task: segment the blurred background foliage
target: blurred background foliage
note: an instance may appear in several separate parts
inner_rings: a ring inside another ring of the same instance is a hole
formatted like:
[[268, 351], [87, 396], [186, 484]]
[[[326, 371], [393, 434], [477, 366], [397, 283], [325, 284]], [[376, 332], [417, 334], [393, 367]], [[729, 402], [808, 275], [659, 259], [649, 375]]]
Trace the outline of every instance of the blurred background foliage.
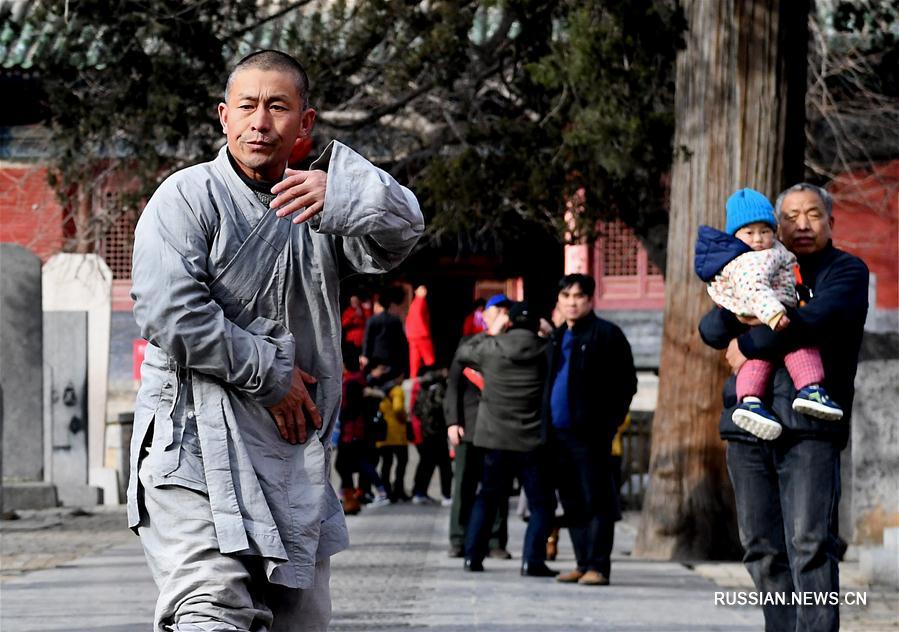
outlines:
[[244, 0], [185, 1], [42, 0], [3, 14], [6, 54], [27, 34], [28, 43], [18, 49], [40, 80], [42, 117], [52, 128], [52, 162], [55, 187], [68, 201], [115, 170], [132, 178], [130, 203], [139, 204], [170, 171], [210, 158], [221, 137], [214, 106], [220, 98], [229, 65], [257, 48], [277, 48], [295, 55], [307, 66], [313, 81], [312, 105], [320, 112], [316, 151], [332, 137], [346, 142], [417, 190], [434, 239], [451, 241], [459, 252], [493, 253], [537, 225], [563, 237], [566, 200], [583, 200], [579, 233], [588, 237], [597, 217], [621, 217], [646, 241], [655, 262], [665, 264], [665, 175], [671, 160], [673, 66], [684, 23], [674, 0], [506, 0], [403, 2], [389, 0], [263, 3]]
[[[499, 254], [508, 244], [538, 229], [563, 239], [592, 238], [597, 219], [619, 218], [634, 229], [655, 264], [664, 270], [667, 235], [667, 178], [674, 156], [689, 157], [673, 147], [674, 61], [683, 41], [684, 20], [676, 0], [405, 0], [257, 2], [253, 0], [44, 0], [0, 2], [0, 64], [25, 69], [37, 80], [22, 87], [37, 96], [16, 100], [25, 118], [50, 126], [51, 180], [63, 200], [77, 205], [111, 177], [129, 178], [124, 204], [137, 208], [169, 172], [210, 158], [223, 140], [215, 113], [229, 67], [244, 54], [260, 48], [276, 48], [294, 54], [308, 68], [312, 81], [312, 105], [320, 112], [313, 155], [333, 137], [346, 142], [416, 190], [428, 221], [430, 241], [461, 254]], [[807, 169], [811, 179], [824, 184], [836, 173], [898, 155], [897, 3], [889, 0], [819, 0], [810, 18]], [[109, 222], [92, 216], [79, 228], [87, 245]], [[568, 231], [567, 209], [574, 209], [575, 232]]]

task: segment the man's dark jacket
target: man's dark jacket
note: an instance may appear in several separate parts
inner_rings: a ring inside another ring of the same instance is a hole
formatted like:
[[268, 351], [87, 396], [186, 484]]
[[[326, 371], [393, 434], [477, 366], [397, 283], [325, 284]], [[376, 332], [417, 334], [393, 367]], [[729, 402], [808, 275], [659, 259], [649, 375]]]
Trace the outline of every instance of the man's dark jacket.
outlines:
[[[773, 385], [766, 400], [784, 426], [784, 434], [800, 437], [830, 438], [843, 447], [848, 439], [850, 417], [854, 395], [854, 381], [868, 305], [868, 269], [860, 259], [836, 248], [830, 242], [822, 251], [798, 258], [803, 285], [811, 290], [812, 296], [804, 307], [786, 309], [791, 322], [785, 330], [776, 333], [767, 326], [746, 327], [730, 311], [715, 307], [700, 321], [699, 332], [705, 343], [717, 349], [724, 349], [735, 336], [741, 351], [746, 357], [770, 360], [780, 365], [773, 378]], [[797, 413], [791, 407], [796, 391], [788, 374], [782, 365], [783, 354], [801, 347], [816, 347], [820, 349], [825, 373], [824, 385], [831, 397], [845, 410], [843, 419], [837, 422], [820, 420]], [[731, 414], [736, 404], [735, 377], [731, 376], [724, 388], [724, 409], [719, 426], [721, 439], [756, 442], [760, 440], [733, 424]]]
[[[617, 325], [598, 317], [591, 311], [575, 323], [572, 329], [573, 341], [569, 363], [568, 398], [572, 432], [579, 434], [585, 438], [605, 443], [610, 441], [627, 415], [631, 401], [637, 389], [637, 380], [630, 346], [623, 332]], [[547, 381], [544, 399], [544, 417], [548, 425], [552, 424], [551, 395], [554, 381], [562, 360], [562, 339], [569, 326], [564, 324], [552, 333], [548, 350], [548, 359], [551, 377]]]
[[[480, 390], [465, 377], [463, 373], [465, 366], [460, 362], [458, 352], [454, 357], [449, 369], [447, 380], [447, 390], [444, 402], [444, 414], [447, 426], [458, 425], [465, 429], [461, 441], [472, 443], [476, 430], [477, 414], [481, 396]], [[463, 338], [458, 347], [470, 344], [474, 336]]]
[[484, 387], [477, 414], [477, 425], [472, 442], [479, 448], [526, 452], [536, 449], [545, 440], [540, 417], [546, 370], [545, 355], [546, 341], [528, 329], [512, 329], [507, 332], [494, 336], [479, 334], [457, 349], [456, 357], [461, 364], [475, 368], [483, 374]]
[[362, 353], [371, 362], [385, 363], [391, 367], [391, 375], [398, 375], [407, 371], [408, 367], [408, 344], [405, 334], [402, 321], [396, 316], [385, 311], [371, 317], [366, 324]]

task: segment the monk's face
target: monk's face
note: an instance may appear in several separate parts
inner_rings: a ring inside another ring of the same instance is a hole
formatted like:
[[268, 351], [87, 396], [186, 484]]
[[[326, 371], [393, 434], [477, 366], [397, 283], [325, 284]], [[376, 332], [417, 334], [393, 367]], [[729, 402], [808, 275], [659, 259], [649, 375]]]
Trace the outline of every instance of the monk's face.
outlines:
[[310, 135], [315, 118], [315, 110], [304, 107], [295, 76], [290, 73], [277, 70], [265, 70], [251, 67], [241, 70], [235, 74], [225, 103], [221, 103], [218, 108], [220, 121], [227, 140], [229, 151], [243, 172], [253, 180], [273, 181], [281, 178], [296, 139]]

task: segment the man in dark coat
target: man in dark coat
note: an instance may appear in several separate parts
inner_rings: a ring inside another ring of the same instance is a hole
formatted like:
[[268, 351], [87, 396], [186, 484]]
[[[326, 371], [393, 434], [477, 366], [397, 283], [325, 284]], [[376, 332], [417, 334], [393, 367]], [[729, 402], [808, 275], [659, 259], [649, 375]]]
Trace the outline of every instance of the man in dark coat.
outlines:
[[[791, 324], [781, 332], [744, 320], [721, 308], [713, 308], [700, 322], [700, 334], [705, 342], [716, 349], [727, 349], [727, 359], [735, 373], [749, 357], [781, 362], [785, 353], [802, 346], [819, 346], [826, 375], [823, 384], [845, 410], [842, 422], [822, 421], [793, 411], [791, 404], [797, 393], [783, 365], [775, 373], [768, 404], [785, 428], [776, 441], [763, 441], [738, 428], [730, 418], [736, 402], [735, 378], [728, 379], [724, 389], [725, 409], [720, 420], [720, 436], [728, 441], [727, 462], [736, 497], [737, 517], [745, 564], [759, 592], [770, 593], [836, 595], [838, 591], [838, 549], [836, 513], [840, 494], [840, 452], [847, 444], [858, 357], [867, 311], [868, 269], [859, 258], [833, 247], [831, 237], [833, 224], [832, 199], [826, 191], [810, 184], [797, 184], [782, 193], [776, 203], [779, 239], [798, 258], [804, 306], [786, 310]], [[763, 606], [767, 631], [830, 631], [839, 629], [839, 606], [829, 602], [825, 604], [795, 606], [768, 604]]]
[[400, 317], [405, 296], [402, 287], [391, 286], [384, 289], [379, 295], [377, 301], [384, 310], [369, 319], [366, 324], [360, 365], [365, 368], [373, 358], [377, 358], [389, 367], [391, 376], [408, 375], [408, 344], [404, 330], [403, 322]]
[[545, 563], [547, 538], [551, 530], [555, 501], [548, 474], [541, 416], [541, 407], [545, 376], [545, 340], [537, 335], [537, 320], [530, 316], [526, 303], [516, 303], [510, 309], [508, 317], [500, 315], [486, 334], [479, 334], [456, 352], [458, 361], [480, 371], [484, 380], [484, 388], [478, 411], [474, 445], [484, 450], [483, 476], [467, 528], [465, 542], [465, 568], [470, 571], [482, 571], [492, 524], [499, 504], [508, 501], [513, 477], [518, 477], [528, 498], [531, 515], [524, 539], [521, 575], [544, 577], [556, 575]]
[[558, 577], [561, 582], [588, 585], [605, 585], [609, 583], [615, 520], [619, 513], [618, 496], [611, 465], [611, 443], [619, 425], [624, 421], [637, 386], [637, 381], [630, 345], [619, 327], [594, 315], [592, 304], [595, 281], [582, 273], [564, 276], [559, 285], [558, 307], [566, 321], [552, 333], [549, 351], [550, 376], [544, 400], [559, 492], [576, 556], [577, 568]]

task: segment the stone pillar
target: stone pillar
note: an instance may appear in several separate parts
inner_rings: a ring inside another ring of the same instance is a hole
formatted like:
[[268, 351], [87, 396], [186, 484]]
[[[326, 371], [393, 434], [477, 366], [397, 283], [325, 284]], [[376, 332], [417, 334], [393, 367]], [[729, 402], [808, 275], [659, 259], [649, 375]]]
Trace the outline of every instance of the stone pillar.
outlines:
[[42, 324], [41, 301], [41, 266], [39, 258], [23, 247], [13, 244], [0, 244], [0, 388], [3, 392], [2, 467], [4, 510], [50, 507], [56, 504], [55, 490], [44, 482], [42, 388]]
[[87, 377], [87, 314], [83, 312], [54, 312], [44, 311], [44, 396], [45, 478], [55, 484], [61, 505], [90, 506], [101, 502], [98, 488], [88, 486], [88, 444], [87, 403], [88, 384]]
[[111, 323], [111, 301], [112, 273], [101, 257], [94, 254], [75, 254], [63, 253], [52, 257], [43, 267], [43, 307], [45, 311], [68, 311], [87, 312], [87, 350], [88, 393], [87, 397], [89, 485], [99, 487], [103, 490], [104, 502], [114, 504], [119, 503], [118, 484], [115, 470], [104, 467], [105, 435]]

